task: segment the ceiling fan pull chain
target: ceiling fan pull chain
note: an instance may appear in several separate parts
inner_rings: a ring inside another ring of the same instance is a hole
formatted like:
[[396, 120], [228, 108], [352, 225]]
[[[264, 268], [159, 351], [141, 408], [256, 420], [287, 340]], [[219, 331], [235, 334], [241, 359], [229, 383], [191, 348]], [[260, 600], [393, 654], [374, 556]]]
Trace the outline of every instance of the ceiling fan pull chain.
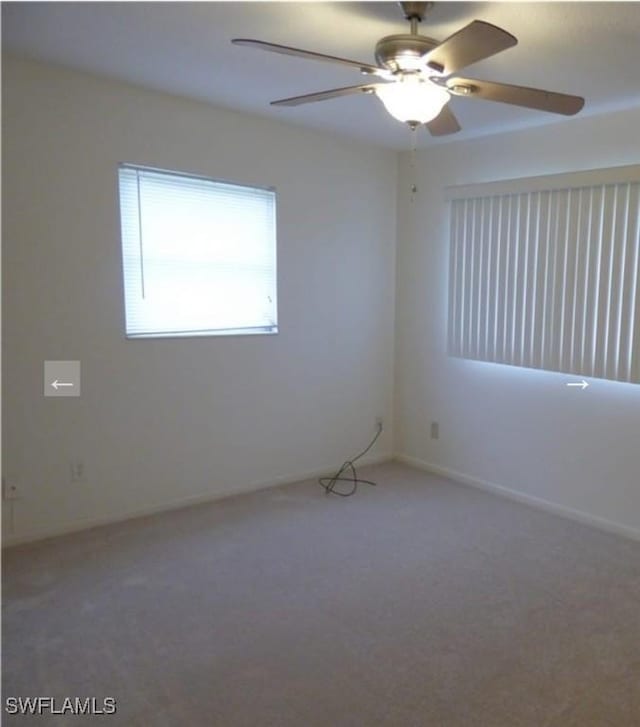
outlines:
[[417, 125], [410, 125], [411, 143], [410, 160], [411, 198], [411, 202], [413, 202], [417, 193], [416, 174], [416, 169]]

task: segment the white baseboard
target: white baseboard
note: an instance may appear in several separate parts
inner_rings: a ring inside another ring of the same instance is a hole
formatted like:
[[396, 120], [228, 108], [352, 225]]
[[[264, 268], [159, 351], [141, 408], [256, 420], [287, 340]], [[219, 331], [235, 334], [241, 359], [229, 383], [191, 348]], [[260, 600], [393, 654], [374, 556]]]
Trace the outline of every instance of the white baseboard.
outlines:
[[431, 463], [405, 454], [396, 454], [393, 458], [397, 461], [427, 472], [439, 475], [461, 484], [481, 489], [551, 513], [619, 535], [636, 540], [640, 540], [640, 530], [597, 516], [521, 492]]
[[[318, 470], [274, 478], [269, 480], [220, 491], [203, 493], [121, 513], [99, 518], [89, 518], [77, 520], [49, 528], [36, 530], [17, 535], [3, 532], [3, 548], [29, 543], [93, 528], [200, 504], [211, 502], [229, 497], [329, 475], [333, 474], [338, 467], [335, 465]], [[359, 462], [364, 466], [377, 464], [392, 460], [394, 456], [390, 453], [364, 456]]]
[[[323, 476], [332, 473], [337, 467], [329, 467], [319, 470], [284, 476], [227, 490], [204, 493], [122, 513], [105, 517], [83, 519], [48, 528], [17, 535], [3, 533], [3, 548], [42, 540], [92, 528], [214, 501], [228, 497], [248, 493]], [[361, 459], [362, 465], [372, 465], [394, 460], [424, 471], [441, 476], [461, 484], [481, 489], [548, 512], [619, 535], [636, 540], [640, 540], [640, 530], [594, 515], [530, 495], [407, 455], [386, 453], [367, 457]]]

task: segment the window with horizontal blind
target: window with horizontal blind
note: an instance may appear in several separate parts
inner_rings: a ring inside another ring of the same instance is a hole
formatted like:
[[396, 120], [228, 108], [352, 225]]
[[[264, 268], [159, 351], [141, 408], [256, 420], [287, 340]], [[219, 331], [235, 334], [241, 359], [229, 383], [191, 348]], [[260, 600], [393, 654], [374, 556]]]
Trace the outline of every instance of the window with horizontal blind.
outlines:
[[449, 354], [460, 357], [640, 384], [640, 166], [613, 169], [448, 189], [451, 202], [448, 337]]
[[132, 338], [277, 333], [276, 265], [276, 202], [274, 189], [250, 187], [181, 173], [123, 164], [119, 168], [119, 184], [126, 322], [126, 336]]

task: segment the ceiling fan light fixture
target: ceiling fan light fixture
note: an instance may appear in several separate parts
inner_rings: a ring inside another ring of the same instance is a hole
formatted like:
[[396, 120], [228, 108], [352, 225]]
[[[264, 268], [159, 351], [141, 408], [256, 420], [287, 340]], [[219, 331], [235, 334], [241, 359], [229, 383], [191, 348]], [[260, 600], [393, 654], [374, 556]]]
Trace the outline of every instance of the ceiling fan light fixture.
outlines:
[[399, 121], [412, 124], [425, 124], [437, 117], [450, 98], [449, 92], [444, 88], [428, 80], [421, 79], [414, 76], [408, 76], [395, 83], [377, 86], [375, 92], [391, 115]]

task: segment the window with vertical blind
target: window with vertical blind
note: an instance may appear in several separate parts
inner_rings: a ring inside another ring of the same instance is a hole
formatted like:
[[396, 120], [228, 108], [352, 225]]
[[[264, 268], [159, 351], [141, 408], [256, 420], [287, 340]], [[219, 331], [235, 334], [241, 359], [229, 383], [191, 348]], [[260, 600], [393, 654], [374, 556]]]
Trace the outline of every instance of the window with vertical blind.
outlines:
[[119, 168], [119, 183], [126, 323], [126, 335], [131, 338], [197, 336], [268, 333], [277, 333], [276, 266], [276, 202], [274, 189], [251, 187], [180, 173], [123, 164]]
[[450, 188], [450, 255], [448, 337], [449, 352], [452, 356], [640, 384], [640, 165], [605, 170]]

